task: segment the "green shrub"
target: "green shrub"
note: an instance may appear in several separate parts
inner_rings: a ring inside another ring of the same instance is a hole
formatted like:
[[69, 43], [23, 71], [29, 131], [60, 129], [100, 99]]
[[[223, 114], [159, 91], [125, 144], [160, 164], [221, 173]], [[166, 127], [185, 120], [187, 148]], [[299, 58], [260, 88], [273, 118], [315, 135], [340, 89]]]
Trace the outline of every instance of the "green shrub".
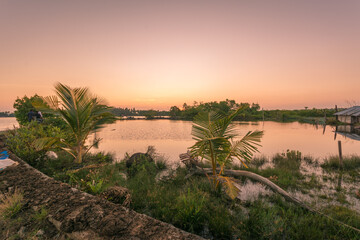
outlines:
[[205, 201], [205, 195], [197, 191], [191, 191], [188, 187], [187, 193], [183, 193], [177, 198], [177, 202], [175, 207], [176, 211], [175, 220], [177, 224], [187, 231], [194, 232], [198, 231], [203, 228], [203, 226], [205, 219], [204, 207]]
[[275, 165], [275, 168], [287, 169], [291, 171], [298, 171], [300, 167], [301, 161], [301, 153], [298, 151], [291, 150], [290, 152], [288, 149], [286, 153], [278, 154], [275, 155], [272, 160]]
[[38, 167], [43, 165], [46, 152], [46, 150], [37, 150], [34, 145], [34, 141], [37, 139], [47, 137], [63, 137], [64, 133], [57, 127], [49, 125], [47, 126], [36, 122], [32, 122], [25, 126], [12, 130], [8, 131], [6, 135], [6, 144], [11, 151], [28, 163], [33, 166], [37, 166]]

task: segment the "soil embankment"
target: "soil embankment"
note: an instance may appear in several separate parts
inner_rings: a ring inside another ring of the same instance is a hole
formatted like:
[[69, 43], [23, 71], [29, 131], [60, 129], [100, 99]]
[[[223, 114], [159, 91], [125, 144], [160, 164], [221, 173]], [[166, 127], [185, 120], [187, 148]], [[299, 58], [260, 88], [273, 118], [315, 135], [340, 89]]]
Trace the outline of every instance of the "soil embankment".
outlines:
[[[9, 167], [0, 172], [0, 191], [4, 193], [16, 188], [23, 193], [25, 204], [23, 212], [44, 208], [48, 211], [47, 222], [51, 227], [48, 234], [45, 230], [44, 238], [51, 238], [55, 237], [64, 239], [65, 237], [73, 239], [123, 239], [202, 239], [201, 237], [183, 231], [169, 224], [160, 221], [113, 203], [107, 201], [72, 188], [68, 185], [55, 180], [45, 175], [10, 153], [10, 158], [20, 163], [17, 166]], [[0, 135], [0, 149], [5, 150], [2, 139]], [[6, 226], [2, 226], [0, 229], [3, 233], [7, 231]]]

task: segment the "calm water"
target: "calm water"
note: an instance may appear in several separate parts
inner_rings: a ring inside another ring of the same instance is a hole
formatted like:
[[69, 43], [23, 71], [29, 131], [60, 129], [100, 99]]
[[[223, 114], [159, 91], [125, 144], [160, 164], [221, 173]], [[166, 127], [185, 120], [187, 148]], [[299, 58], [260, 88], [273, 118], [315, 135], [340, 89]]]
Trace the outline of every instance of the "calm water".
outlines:
[[[163, 120], [136, 120], [134, 121], [119, 121], [103, 129], [97, 136], [104, 139], [100, 144], [100, 150], [108, 151], [114, 153], [118, 159], [122, 158], [126, 152], [130, 153], [139, 152], [145, 152], [148, 145], [154, 145], [160, 154], [164, 154], [170, 161], [178, 161], [180, 153], [186, 152], [188, 147], [192, 146], [194, 143], [191, 136], [191, 129], [192, 123], [185, 121]], [[239, 134], [242, 136], [249, 131], [258, 130], [264, 131], [264, 133], [258, 155], [272, 156], [273, 154], [286, 151], [287, 149], [300, 151], [305, 155], [309, 154], [317, 158], [319, 158], [333, 154], [337, 154], [338, 148], [337, 141], [341, 139], [343, 147], [343, 154], [360, 154], [360, 142], [345, 137], [337, 134], [335, 139], [334, 128], [327, 126], [324, 133], [323, 127], [317, 127], [311, 124], [267, 122], [236, 122]]]
[[[172, 162], [176, 162], [180, 153], [186, 152], [188, 147], [192, 146], [194, 143], [191, 136], [191, 122], [185, 121], [163, 120], [123, 120], [110, 125], [98, 132], [96, 136], [103, 139], [100, 144], [99, 150], [114, 153], [117, 159], [122, 159], [125, 153], [144, 152], [147, 150], [147, 146], [154, 145], [158, 152], [166, 157]], [[352, 140], [337, 133], [335, 141], [334, 127], [326, 126], [325, 133], [322, 126], [317, 127], [312, 124], [268, 122], [235, 122], [238, 127], [238, 131], [241, 136], [249, 131], [256, 130], [260, 130], [264, 131], [264, 136], [262, 139], [259, 155], [271, 156], [278, 152], [283, 152], [288, 149], [301, 151], [305, 155], [309, 154], [317, 158], [321, 158], [333, 154], [337, 154], [337, 141], [341, 139], [343, 147], [343, 154], [360, 154], [360, 141]], [[0, 118], [0, 131], [17, 125], [15, 118]]]
[[19, 126], [15, 118], [13, 117], [0, 117], [0, 131], [11, 129], [15, 128], [14, 127], [14, 126], [17, 127]]

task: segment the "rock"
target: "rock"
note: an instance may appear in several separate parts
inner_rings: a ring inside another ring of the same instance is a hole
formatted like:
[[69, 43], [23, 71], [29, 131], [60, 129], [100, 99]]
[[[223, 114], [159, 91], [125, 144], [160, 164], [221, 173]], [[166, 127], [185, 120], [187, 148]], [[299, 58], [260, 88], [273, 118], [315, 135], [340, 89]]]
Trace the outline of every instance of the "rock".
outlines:
[[148, 162], [152, 162], [154, 161], [151, 156], [147, 153], [140, 153], [140, 152], [132, 155], [126, 162], [126, 167], [129, 168], [136, 164], [136, 165], [141, 164], [147, 161]]
[[125, 207], [129, 207], [131, 202], [131, 197], [130, 193], [128, 189], [120, 186], [113, 186], [115, 187], [111, 187], [105, 191], [100, 194], [100, 198], [101, 197], [105, 199], [114, 203], [119, 204]]
[[46, 152], [46, 156], [50, 159], [57, 159], [58, 157], [58, 156], [55, 152], [51, 151], [47, 151], [49, 152]]

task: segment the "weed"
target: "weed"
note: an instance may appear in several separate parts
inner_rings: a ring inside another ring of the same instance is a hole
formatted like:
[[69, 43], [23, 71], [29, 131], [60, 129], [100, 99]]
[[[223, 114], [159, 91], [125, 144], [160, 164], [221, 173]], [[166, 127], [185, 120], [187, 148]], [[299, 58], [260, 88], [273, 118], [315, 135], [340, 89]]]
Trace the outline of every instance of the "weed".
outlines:
[[260, 168], [262, 166], [267, 162], [267, 158], [265, 156], [261, 156], [259, 157], [255, 157], [251, 160], [250, 165], [256, 167], [256, 168]]
[[34, 216], [33, 214], [33, 218], [38, 224], [42, 224], [46, 219], [48, 215], [48, 212], [46, 208], [45, 207], [41, 207], [41, 209], [39, 211], [35, 212]]
[[180, 195], [177, 199], [177, 203], [175, 207], [177, 212], [175, 219], [176, 223], [185, 229], [192, 232], [202, 229], [205, 218], [205, 215], [203, 210], [204, 206], [205, 198], [206, 195], [202, 194], [197, 191], [191, 191], [188, 187], [187, 193]]
[[0, 195], [0, 216], [5, 219], [9, 219], [13, 217], [18, 213], [19, 213], [22, 208], [24, 204], [23, 199], [24, 201], [23, 194], [18, 190], [16, 188], [13, 194], [4, 194]]

